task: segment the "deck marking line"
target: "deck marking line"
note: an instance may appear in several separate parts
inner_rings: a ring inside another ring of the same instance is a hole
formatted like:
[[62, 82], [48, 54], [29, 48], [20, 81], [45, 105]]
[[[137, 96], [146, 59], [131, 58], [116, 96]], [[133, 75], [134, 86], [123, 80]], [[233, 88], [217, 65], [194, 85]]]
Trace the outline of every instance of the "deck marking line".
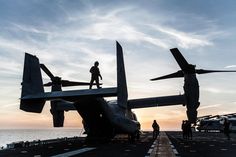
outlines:
[[150, 154], [153, 150], [154, 149], [149, 149], [148, 153], [146, 154]]
[[79, 149], [74, 151], [68, 152], [65, 153], [52, 156], [53, 157], [68, 157], [79, 154], [89, 151], [96, 149], [97, 148], [94, 148], [90, 147], [92, 148], [87, 148]]
[[175, 149], [173, 149], [173, 151], [175, 154], [179, 154], [177, 150]]

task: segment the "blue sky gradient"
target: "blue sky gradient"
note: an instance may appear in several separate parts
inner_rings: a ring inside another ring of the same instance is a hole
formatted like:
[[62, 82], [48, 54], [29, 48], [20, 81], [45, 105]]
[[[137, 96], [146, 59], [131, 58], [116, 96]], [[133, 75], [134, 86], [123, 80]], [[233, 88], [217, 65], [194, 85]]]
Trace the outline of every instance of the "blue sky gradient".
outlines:
[[[65, 79], [85, 81], [89, 81], [90, 77], [89, 70], [95, 60], [100, 61], [100, 69], [104, 79], [103, 81], [104, 87], [116, 86], [116, 73], [115, 40], [119, 41], [123, 47], [124, 51], [129, 94], [129, 98], [137, 98], [178, 94], [179, 92], [183, 93], [183, 79], [175, 79], [152, 82], [148, 79], [174, 72], [180, 69], [168, 49], [178, 47], [189, 63], [196, 64], [197, 68], [214, 69], [236, 69], [236, 55], [235, 51], [236, 33], [236, 1], [232, 0], [223, 1], [219, 0], [198, 1], [192, 0], [185, 1], [175, 0], [168, 1], [164, 0], [115, 1], [105, 0], [96, 1], [82, 0], [34, 0], [30, 1], [12, 0], [0, 0], [0, 84], [1, 88], [0, 95], [0, 123], [2, 128], [27, 127], [51, 127], [51, 117], [49, 111], [49, 102], [41, 114], [27, 113], [19, 110], [19, 102], [24, 56], [24, 52], [34, 54], [55, 74]], [[210, 114], [222, 114], [236, 112], [236, 83], [236, 74], [221, 74], [198, 75], [200, 86], [200, 97], [201, 105], [199, 109], [199, 115]], [[157, 119], [162, 125], [164, 129], [179, 129], [180, 120], [185, 119], [185, 108], [181, 106], [165, 107], [151, 109], [135, 110], [144, 127], [150, 125], [153, 119]], [[81, 120], [77, 112], [67, 112], [66, 126], [81, 126]], [[48, 77], [43, 74], [44, 82], [49, 81]]]

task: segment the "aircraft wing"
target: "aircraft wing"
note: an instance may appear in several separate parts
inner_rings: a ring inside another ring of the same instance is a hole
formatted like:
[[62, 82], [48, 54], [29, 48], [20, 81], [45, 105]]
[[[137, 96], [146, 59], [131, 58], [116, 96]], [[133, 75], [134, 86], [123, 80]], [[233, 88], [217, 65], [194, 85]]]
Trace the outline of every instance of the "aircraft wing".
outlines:
[[64, 91], [48, 92], [35, 94], [23, 96], [21, 99], [22, 100], [46, 100], [59, 99], [72, 100], [70, 101], [76, 100], [82, 97], [87, 97], [91, 96], [100, 97], [104, 97], [117, 96], [117, 88], [101, 88], [99, 89], [94, 89], [76, 90]]
[[139, 99], [134, 99], [128, 100], [128, 105], [130, 109], [145, 108], [150, 107], [167, 106], [175, 105], [186, 104], [185, 96], [183, 95], [173, 95], [175, 96], [171, 96], [155, 97]]

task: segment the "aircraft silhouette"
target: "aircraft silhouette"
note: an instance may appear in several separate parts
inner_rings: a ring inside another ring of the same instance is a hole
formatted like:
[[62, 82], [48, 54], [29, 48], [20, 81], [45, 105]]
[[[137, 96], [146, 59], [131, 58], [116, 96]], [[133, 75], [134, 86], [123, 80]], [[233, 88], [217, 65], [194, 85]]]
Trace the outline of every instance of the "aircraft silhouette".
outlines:
[[196, 66], [188, 63], [181, 53], [177, 48], [172, 48], [174, 49], [170, 49], [171, 52], [181, 69], [182, 70], [177, 71], [177, 72], [166, 75], [159, 77], [151, 79], [151, 81], [153, 81], [165, 79], [176, 78], [180, 77], [184, 77], [184, 93], [186, 100], [187, 113], [188, 119], [191, 123], [195, 123], [197, 119], [197, 108], [198, 108], [200, 104], [199, 99], [199, 84], [197, 79], [196, 74], [203, 74], [217, 72], [236, 72], [236, 71], [218, 70], [209, 70], [199, 69], [195, 69]]
[[236, 117], [236, 113], [231, 113], [229, 114], [215, 115], [208, 115], [197, 117], [197, 122], [202, 120], [215, 119], [226, 118], [224, 117], [229, 118], [233, 118], [234, 117], [235, 118]]
[[[28, 112], [41, 113], [46, 100], [58, 100], [59, 102], [66, 101], [69, 103], [55, 103], [51, 105], [57, 105], [56, 109], [63, 111], [73, 110], [76, 109], [82, 118], [85, 131], [87, 134], [87, 139], [96, 140], [112, 139], [117, 134], [129, 134], [132, 140], [139, 137], [140, 128], [140, 124], [137, 119], [136, 115], [132, 111], [132, 109], [139, 108], [174, 105], [185, 104], [185, 95], [178, 95], [158, 97], [154, 97], [128, 100], [128, 96], [125, 70], [122, 46], [116, 41], [117, 71], [117, 87], [96, 89], [69, 90], [65, 91], [61, 91], [61, 88], [56, 91], [48, 92], [44, 92], [43, 84], [40, 67], [49, 75], [52, 81], [51, 83], [47, 83], [46, 85], [53, 85], [54, 77], [43, 65], [39, 63], [39, 59], [35, 56], [26, 53], [25, 56], [21, 96], [20, 109]], [[117, 100], [111, 101], [104, 100], [104, 97], [110, 97], [113, 96], [117, 96]], [[64, 81], [55, 81], [63, 86]], [[64, 119], [59, 120], [63, 125]], [[78, 84], [69, 82], [69, 84]]]
[[231, 113], [229, 114], [217, 115], [211, 116], [213, 115], [200, 116], [202, 117], [197, 117], [196, 125], [193, 126], [199, 131], [199, 132], [204, 131], [204, 132], [217, 131], [223, 132], [224, 128], [224, 122], [225, 118], [227, 118], [231, 124], [230, 127], [231, 132], [235, 132], [236, 130], [236, 113]]

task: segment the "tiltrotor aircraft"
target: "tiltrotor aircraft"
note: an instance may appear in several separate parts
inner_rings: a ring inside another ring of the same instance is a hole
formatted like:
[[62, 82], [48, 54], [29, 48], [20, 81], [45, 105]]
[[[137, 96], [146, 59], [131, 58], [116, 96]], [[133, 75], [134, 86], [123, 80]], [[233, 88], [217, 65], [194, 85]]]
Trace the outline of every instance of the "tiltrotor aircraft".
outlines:
[[[125, 69], [123, 57], [123, 52], [122, 48], [118, 42], [116, 42], [117, 60], [117, 87], [110, 88], [92, 89], [73, 90], [61, 91], [61, 86], [70, 85], [78, 85], [79, 83], [62, 80], [54, 77], [44, 65], [39, 63], [39, 59], [35, 56], [26, 53], [25, 56], [22, 87], [20, 109], [28, 112], [41, 113], [45, 103], [48, 99], [54, 103], [51, 103], [54, 122], [54, 126], [63, 126], [64, 118], [64, 111], [72, 110], [76, 109], [82, 118], [83, 120], [83, 125], [88, 139], [111, 139], [117, 134], [129, 134], [132, 140], [139, 136], [140, 124], [137, 120], [136, 116], [132, 111], [132, 109], [139, 108], [185, 104], [185, 95], [178, 95], [159, 97], [155, 97], [136, 99], [128, 100], [128, 96], [127, 89]], [[41, 67], [51, 78], [52, 82], [45, 84], [46, 85], [51, 85], [58, 89], [52, 89], [52, 92], [44, 92], [42, 77], [40, 69]], [[104, 99], [104, 97], [117, 96], [117, 100], [113, 101], [108, 101]]]
[[229, 120], [230, 124], [230, 131], [232, 132], [236, 132], [236, 113], [231, 113], [229, 114], [217, 115], [211, 116], [213, 115], [202, 116], [197, 118], [197, 121], [195, 127], [199, 132], [205, 132], [218, 131], [223, 132], [224, 128], [224, 124], [225, 118]]
[[181, 70], [178, 71], [174, 73], [159, 77], [150, 80], [152, 81], [166, 79], [173, 78], [184, 77], [184, 93], [186, 100], [187, 113], [188, 119], [191, 123], [195, 123], [197, 119], [197, 108], [198, 108], [200, 104], [199, 99], [199, 84], [197, 79], [196, 74], [203, 74], [217, 72], [236, 72], [236, 71], [218, 70], [209, 70], [199, 69], [195, 69], [196, 66], [188, 63], [180, 52], [177, 48], [172, 48], [174, 49], [170, 49], [171, 52], [181, 69]]

